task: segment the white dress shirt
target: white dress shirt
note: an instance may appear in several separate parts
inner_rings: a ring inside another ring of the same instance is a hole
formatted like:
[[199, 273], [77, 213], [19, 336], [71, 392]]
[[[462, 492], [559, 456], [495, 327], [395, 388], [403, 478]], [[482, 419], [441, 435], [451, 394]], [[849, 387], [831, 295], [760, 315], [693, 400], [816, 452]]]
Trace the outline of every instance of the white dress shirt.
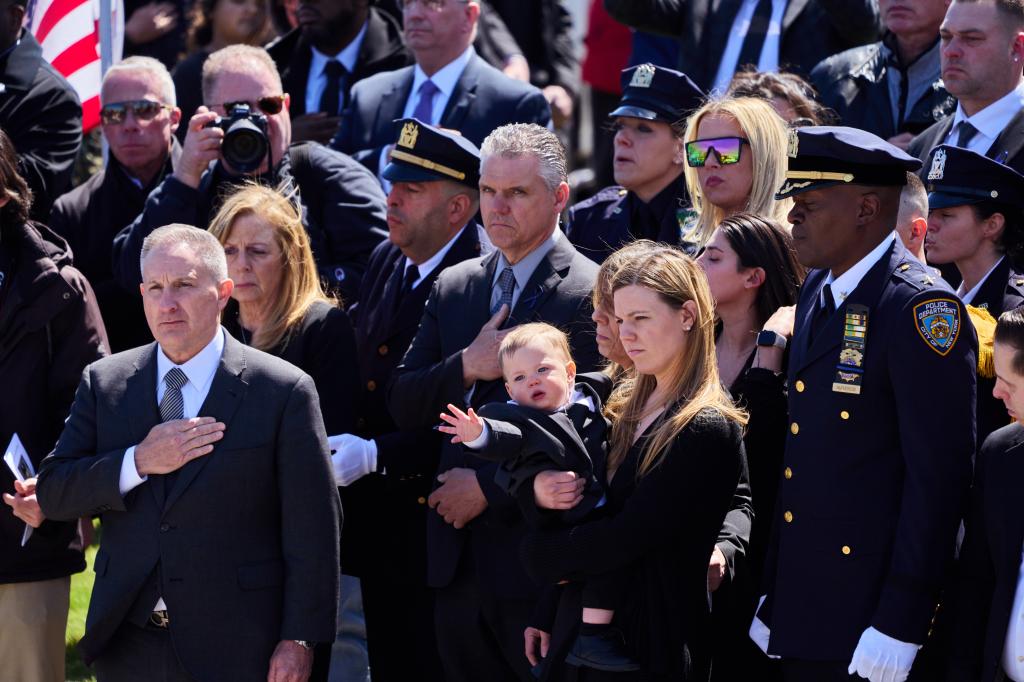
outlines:
[[[341, 63], [350, 75], [354, 72], [359, 52], [367, 31], [368, 20], [362, 27], [356, 37], [340, 52], [334, 56], [329, 56], [310, 46], [312, 54], [307, 80], [305, 95], [305, 112], [310, 113], [320, 111], [320, 102], [327, 85], [327, 78], [324, 70], [327, 63], [331, 61], [337, 61]], [[344, 99], [344, 92], [339, 92], [339, 108]]]
[[[197, 354], [182, 365], [176, 365], [167, 357], [159, 346], [157, 352], [157, 388], [155, 398], [158, 406], [166, 391], [165, 376], [171, 368], [178, 367], [184, 372], [188, 380], [181, 388], [184, 419], [196, 417], [207, 396], [222, 355], [225, 341], [223, 328], [218, 327], [218, 331], [210, 342]], [[121, 467], [119, 481], [119, 489], [122, 496], [147, 480], [148, 476], [140, 476], [136, 467], [134, 456], [136, 445], [126, 450]], [[166, 605], [161, 597], [153, 610], [166, 610]]]
[[878, 245], [873, 250], [840, 276], [836, 278], [830, 271], [822, 286], [820, 302], [823, 302], [824, 284], [830, 285], [835, 308], [838, 309], [856, 288], [867, 273], [884, 255], [890, 246], [894, 243], [896, 236], [894, 231]]
[[988, 278], [992, 273], [1002, 262], [1005, 257], [1001, 257], [992, 267], [970, 291], [965, 291], [964, 282], [961, 282], [956, 291], [957, 295], [965, 305], [970, 304]]
[[[735, 18], [725, 48], [714, 83], [712, 93], [722, 94], [726, 91], [732, 78], [736, 71], [740, 54], [759, 0], [744, 0]], [[772, 11], [768, 29], [757, 65], [759, 71], [777, 71], [779, 64], [781, 31], [783, 18], [788, 0], [772, 0]]]
[[[420, 285], [440, 264], [457, 239], [462, 235], [466, 227], [464, 226], [443, 246], [437, 252], [421, 263], [417, 265], [419, 275], [418, 279], [413, 282], [412, 288], [414, 289]], [[405, 257], [404, 262], [405, 270], [408, 270], [409, 266], [416, 265], [410, 258]]]
[[[973, 115], [968, 117], [958, 103], [950, 131], [945, 141], [946, 144], [955, 146], [959, 135], [959, 125], [961, 121], [967, 120], [979, 131], [966, 146], [968, 150], [985, 155], [1013, 117], [1024, 107], [1024, 80], [1017, 87], [1006, 95]], [[996, 159], [1004, 163], [1006, 158], [998, 159], [998, 153], [1003, 150], [996, 150], [997, 154]]]
[[1018, 582], [1010, 615], [1002, 657], [1002, 666], [1008, 678], [1014, 682], [1024, 682], [1024, 556], [1022, 556], [1021, 570], [1018, 575]]

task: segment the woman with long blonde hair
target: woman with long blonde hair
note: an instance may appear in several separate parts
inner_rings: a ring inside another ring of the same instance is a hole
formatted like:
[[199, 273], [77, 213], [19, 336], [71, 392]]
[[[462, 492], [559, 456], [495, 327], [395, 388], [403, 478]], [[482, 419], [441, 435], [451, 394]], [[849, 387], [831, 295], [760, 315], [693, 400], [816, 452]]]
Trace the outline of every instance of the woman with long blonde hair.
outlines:
[[[310, 375], [316, 387], [327, 434], [349, 434], [355, 427], [355, 402], [360, 391], [355, 335], [348, 317], [335, 300], [325, 294], [317, 272], [308, 237], [298, 209], [288, 196], [278, 190], [252, 183], [243, 186], [225, 200], [211, 222], [209, 231], [223, 244], [230, 278], [235, 282], [232, 296], [222, 315], [222, 323], [228, 332], [243, 343], [286, 360]], [[311, 680], [326, 680], [332, 645], [325, 643], [316, 645]], [[352, 583], [343, 575], [343, 595], [352, 594]]]
[[[612, 289], [620, 342], [634, 369], [623, 376], [607, 404], [606, 414], [612, 421], [608, 460], [608, 516], [567, 530], [536, 531], [526, 538], [523, 555], [528, 570], [541, 582], [551, 584], [575, 576], [592, 576], [624, 568], [631, 573], [628, 591], [612, 622], [622, 630], [627, 647], [642, 667], [641, 679], [707, 680], [710, 669], [707, 585], [708, 562], [745, 466], [741, 434], [747, 415], [735, 406], [719, 380], [714, 344], [714, 307], [704, 274], [693, 260], [676, 249], [658, 248], [630, 260], [613, 274]], [[580, 606], [569, 589], [560, 602], [545, 677], [559, 680], [566, 633], [558, 631], [557, 623], [574, 622], [560, 611]], [[607, 673], [581, 667], [579, 680], [603, 680]], [[538, 496], [539, 506], [551, 506]]]
[[715, 228], [725, 217], [741, 212], [752, 213], [788, 226], [786, 218], [792, 204], [791, 200], [775, 201], [775, 194], [784, 183], [787, 166], [788, 134], [786, 124], [767, 101], [751, 97], [725, 98], [708, 102], [689, 117], [685, 137], [686, 167], [684, 171], [689, 194], [698, 219], [688, 239], [702, 246], [707, 242]]

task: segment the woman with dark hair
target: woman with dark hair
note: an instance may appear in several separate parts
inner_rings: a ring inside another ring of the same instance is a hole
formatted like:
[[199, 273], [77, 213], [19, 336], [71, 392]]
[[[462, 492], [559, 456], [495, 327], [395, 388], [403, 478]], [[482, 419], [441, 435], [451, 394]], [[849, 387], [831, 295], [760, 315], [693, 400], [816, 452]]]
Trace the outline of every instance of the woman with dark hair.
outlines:
[[568, 238], [580, 252], [599, 263], [618, 248], [636, 239], [649, 239], [678, 246], [691, 218], [690, 203], [683, 174], [685, 161], [684, 143], [685, 114], [701, 102], [703, 94], [684, 73], [649, 64], [644, 64], [622, 71], [623, 95], [618, 106], [609, 115], [614, 132], [613, 168], [616, 185], [602, 189], [595, 195], [569, 208], [565, 228]]
[[[622, 569], [629, 573], [627, 592], [613, 618], [641, 669], [633, 673], [614, 673], [585, 666], [568, 670], [563, 662], [580, 620], [580, 583], [571, 583], [562, 591], [542, 678], [580, 680], [707, 680], [710, 666], [707, 564], [745, 465], [741, 434], [747, 415], [734, 405], [721, 383], [715, 361], [713, 304], [704, 275], [693, 260], [676, 249], [659, 248], [630, 260], [614, 273], [611, 285], [621, 344], [634, 366], [619, 382], [605, 408], [612, 423], [607, 460], [607, 516], [566, 529], [533, 531], [524, 540], [523, 557], [527, 569], [543, 584]], [[578, 495], [548, 495], [539, 474], [534, 484], [537, 505], [549, 509], [567, 509], [578, 503]]]
[[818, 101], [816, 92], [811, 84], [796, 74], [784, 71], [774, 72], [765, 72], [746, 70], [735, 73], [726, 95], [733, 97], [753, 97], [769, 101], [779, 115], [791, 126], [816, 125], [829, 125], [834, 121], [835, 115]]
[[[17, 450], [9, 447], [16, 435], [34, 472], [59, 438], [85, 366], [105, 356], [109, 347], [93, 291], [83, 275], [72, 266], [72, 253], [64, 240], [45, 226], [29, 221], [32, 193], [19, 171], [17, 153], [8, 136], [0, 130], [0, 370], [4, 389], [0, 394], [0, 445], [17, 458]], [[45, 519], [35, 495], [36, 478], [30, 470], [16, 477], [6, 464], [0, 468], [0, 488], [4, 502], [0, 507], [0, 655], [4, 680], [31, 680], [35, 682], [63, 682], [65, 678], [65, 630], [68, 611], [71, 575], [85, 569], [81, 531], [91, 531], [91, 518], [82, 524]]]
[[[942, 145], [933, 149], [927, 180], [929, 211], [925, 248], [929, 264], [938, 265], [953, 264], [962, 280], [956, 293], [969, 308], [982, 309], [995, 320], [1003, 312], [1024, 304], [1024, 278], [1018, 262], [1024, 251], [1024, 177], [1010, 167], [977, 153], [957, 147]], [[977, 442], [979, 446], [991, 432], [1009, 423], [1003, 403], [992, 396], [994, 377], [979, 376], [977, 390]]]
[[[720, 376], [739, 406], [748, 411], [750, 417], [744, 438], [753, 498], [754, 519], [745, 556], [731, 558], [732, 576], [714, 596], [716, 637], [714, 680], [753, 679], [766, 682], [780, 678], [778, 668], [756, 648], [746, 633], [757, 602], [783, 458], [788, 421], [783, 352], [786, 338], [791, 336], [792, 312], [805, 271], [796, 258], [790, 234], [776, 222], [741, 212], [720, 222], [697, 262], [704, 268], [715, 303], [716, 323], [716, 355]], [[716, 554], [732, 549], [719, 543]], [[726, 566], [724, 555], [719, 563]]]
[[[193, 116], [198, 106], [202, 105], [202, 67], [210, 54], [224, 47], [235, 44], [258, 46], [265, 44], [273, 35], [269, 14], [268, 0], [197, 0], [190, 11], [190, 23], [187, 36], [187, 56], [171, 71], [184, 124]], [[177, 132], [179, 141], [183, 142], [188, 126], [182, 124]]]

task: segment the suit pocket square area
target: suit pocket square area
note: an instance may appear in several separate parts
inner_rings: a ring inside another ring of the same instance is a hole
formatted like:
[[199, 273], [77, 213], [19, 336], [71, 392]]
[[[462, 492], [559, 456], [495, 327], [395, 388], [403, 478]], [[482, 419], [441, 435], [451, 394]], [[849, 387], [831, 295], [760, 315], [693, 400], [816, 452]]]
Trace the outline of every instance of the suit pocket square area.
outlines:
[[280, 559], [255, 564], [243, 565], [238, 567], [237, 571], [239, 587], [243, 590], [256, 590], [277, 587], [283, 585], [284, 573], [284, 565]]

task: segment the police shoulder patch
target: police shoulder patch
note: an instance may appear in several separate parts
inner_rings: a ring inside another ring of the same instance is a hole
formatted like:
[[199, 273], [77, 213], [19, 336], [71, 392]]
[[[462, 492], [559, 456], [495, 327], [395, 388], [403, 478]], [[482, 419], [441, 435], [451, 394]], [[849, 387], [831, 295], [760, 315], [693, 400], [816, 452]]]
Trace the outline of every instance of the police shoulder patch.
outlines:
[[953, 348], [959, 335], [961, 320], [961, 312], [959, 303], [952, 299], [932, 299], [921, 302], [913, 308], [913, 312], [917, 329], [921, 337], [930, 348], [941, 356], [947, 355]]

